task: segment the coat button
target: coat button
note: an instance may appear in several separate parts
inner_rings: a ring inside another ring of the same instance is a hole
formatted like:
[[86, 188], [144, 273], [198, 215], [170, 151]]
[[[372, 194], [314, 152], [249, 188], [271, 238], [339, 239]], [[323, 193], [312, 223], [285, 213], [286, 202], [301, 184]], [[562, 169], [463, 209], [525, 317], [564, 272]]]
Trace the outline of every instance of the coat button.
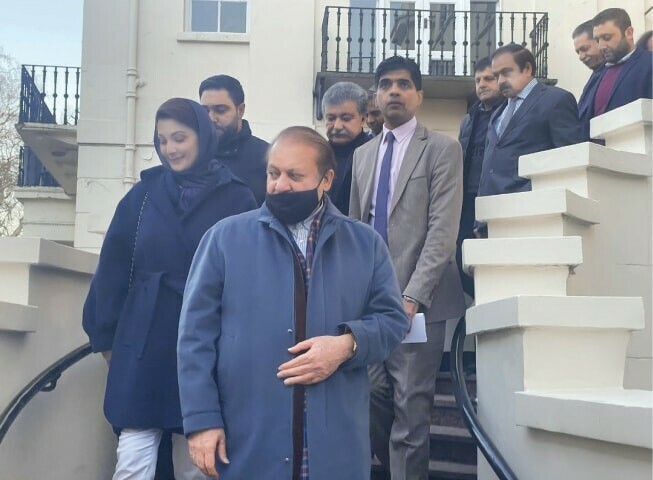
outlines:
[[290, 459], [291, 458], [288, 457], [284, 458], [284, 462], [287, 463], [291, 462], [290, 461]]
[[293, 332], [293, 330], [292, 329], [288, 329], [287, 332], [288, 334], [292, 334]]

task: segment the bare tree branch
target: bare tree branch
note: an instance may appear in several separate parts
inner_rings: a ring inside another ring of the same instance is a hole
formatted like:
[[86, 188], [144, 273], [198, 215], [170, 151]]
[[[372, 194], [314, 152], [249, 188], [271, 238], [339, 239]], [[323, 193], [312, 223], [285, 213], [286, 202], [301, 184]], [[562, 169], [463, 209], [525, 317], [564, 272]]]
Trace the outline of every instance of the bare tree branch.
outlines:
[[17, 183], [19, 164], [19, 153], [22, 142], [14, 127], [18, 120], [20, 93], [20, 68], [15, 59], [5, 53], [0, 46], [0, 236], [18, 236], [21, 232], [22, 205], [16, 199], [14, 195], [14, 189]]

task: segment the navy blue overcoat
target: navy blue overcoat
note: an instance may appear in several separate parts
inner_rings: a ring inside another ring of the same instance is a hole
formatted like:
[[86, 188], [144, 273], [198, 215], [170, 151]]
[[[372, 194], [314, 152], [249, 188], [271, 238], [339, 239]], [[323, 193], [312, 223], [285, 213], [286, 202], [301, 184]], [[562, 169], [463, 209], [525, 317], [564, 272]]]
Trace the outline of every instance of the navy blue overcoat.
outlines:
[[256, 208], [256, 203], [251, 190], [231, 173], [228, 168], [221, 166], [217, 182], [203, 191], [194, 208], [182, 213], [176, 206], [169, 189], [177, 188], [170, 173], [160, 166], [143, 171], [140, 180], [119, 203], [103, 243], [98, 267], [84, 309], [83, 325], [95, 352], [112, 351], [103, 410], [108, 420], [116, 428], [149, 428], [180, 429], [182, 425], [178, 390], [176, 356], [177, 333], [184, 286], [194, 253], [204, 233], [220, 219]]
[[[295, 342], [293, 248], [286, 229], [264, 204], [260, 209], [221, 221], [205, 235], [196, 254], [187, 284], [179, 330], [179, 375], [185, 434], [218, 426], [225, 428], [229, 466], [217, 462], [221, 480], [283, 480], [292, 478], [292, 389], [276, 376], [278, 366], [292, 358], [288, 350]], [[357, 342], [356, 354], [324, 381], [306, 387], [306, 421], [310, 480], [364, 480], [370, 478], [369, 396], [368, 365], [383, 361], [401, 341], [408, 327], [398, 284], [387, 247], [380, 236], [367, 225], [345, 216], [328, 200], [315, 250], [307, 300], [306, 337], [341, 334], [349, 327]]]

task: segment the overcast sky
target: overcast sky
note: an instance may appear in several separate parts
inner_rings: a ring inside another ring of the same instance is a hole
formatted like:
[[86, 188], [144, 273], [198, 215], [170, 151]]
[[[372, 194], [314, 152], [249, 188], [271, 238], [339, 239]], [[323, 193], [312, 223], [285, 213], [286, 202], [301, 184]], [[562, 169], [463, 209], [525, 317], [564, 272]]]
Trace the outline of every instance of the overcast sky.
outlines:
[[22, 64], [81, 66], [82, 18], [83, 0], [0, 0], [0, 45], [6, 54], [10, 55]]

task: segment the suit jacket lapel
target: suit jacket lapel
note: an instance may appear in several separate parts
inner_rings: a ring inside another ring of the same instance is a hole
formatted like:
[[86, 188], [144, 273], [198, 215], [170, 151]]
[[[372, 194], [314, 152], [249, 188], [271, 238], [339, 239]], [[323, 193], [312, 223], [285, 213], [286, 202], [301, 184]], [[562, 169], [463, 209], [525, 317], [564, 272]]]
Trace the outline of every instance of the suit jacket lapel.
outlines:
[[418, 123], [415, 132], [410, 140], [402, 161], [397, 180], [392, 196], [390, 208], [388, 214], [391, 215], [407, 185], [408, 181], [420, 158], [427, 144], [424, 141], [427, 137], [426, 129]]
[[370, 209], [370, 205], [374, 189], [376, 165], [379, 151], [383, 135], [379, 134], [369, 143], [375, 147], [369, 150], [371, 153], [366, 157], [359, 157], [359, 170], [360, 174], [358, 178], [360, 186], [362, 222], [366, 222], [369, 217]]
[[609, 105], [612, 98], [617, 90], [618, 92], [619, 85], [628, 75], [629, 71], [637, 65], [639, 61], [640, 53], [639, 55], [640, 49], [635, 49], [635, 50], [629, 59], [624, 62], [620, 72], [613, 86], [611, 91], [606, 105]]
[[539, 97], [543, 94], [546, 88], [543, 84], [537, 83], [532, 90], [513, 115], [505, 129], [501, 137], [502, 138], [506, 136], [510, 130], [520, 123], [521, 120], [535, 104], [539, 101]]

